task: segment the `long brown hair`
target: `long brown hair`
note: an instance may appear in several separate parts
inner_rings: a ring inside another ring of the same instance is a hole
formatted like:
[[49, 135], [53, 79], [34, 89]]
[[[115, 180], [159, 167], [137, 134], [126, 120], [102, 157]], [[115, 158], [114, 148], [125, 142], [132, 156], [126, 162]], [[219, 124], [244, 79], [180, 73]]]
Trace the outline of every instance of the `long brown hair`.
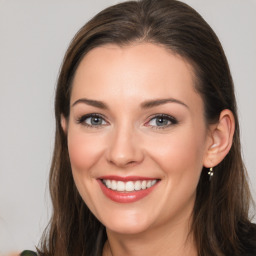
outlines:
[[128, 45], [134, 42], [149, 42], [160, 45], [183, 57], [192, 64], [196, 79], [195, 88], [200, 94], [204, 102], [206, 123], [214, 123], [218, 120], [221, 110], [230, 109], [234, 114], [236, 125], [232, 147], [225, 159], [214, 169], [214, 178], [209, 182], [207, 170], [203, 169], [197, 189], [197, 193], [193, 216], [192, 232], [195, 238], [199, 255], [240, 255], [243, 249], [242, 237], [250, 226], [248, 218], [248, 213], [251, 197], [247, 182], [246, 172], [241, 156], [238, 118], [232, 78], [230, 72], [227, 60], [218, 38], [210, 27], [196, 11], [184, 3], [174, 0], [143, 0], [125, 2], [108, 8], [98, 14], [84, 26], [80, 30], [73, 39], [66, 53], [59, 76], [56, 93], [55, 106], [56, 125], [55, 146], [50, 175], [50, 190], [53, 206], [53, 214], [47, 230], [43, 238], [40, 255], [50, 256], [83, 255], [101, 255], [104, 242], [107, 238], [104, 226], [97, 220], [80, 197], [73, 180], [68, 152], [66, 136], [61, 127], [61, 115], [69, 118], [70, 98], [73, 77], [80, 62], [86, 53], [95, 47], [109, 43], [120, 45]]

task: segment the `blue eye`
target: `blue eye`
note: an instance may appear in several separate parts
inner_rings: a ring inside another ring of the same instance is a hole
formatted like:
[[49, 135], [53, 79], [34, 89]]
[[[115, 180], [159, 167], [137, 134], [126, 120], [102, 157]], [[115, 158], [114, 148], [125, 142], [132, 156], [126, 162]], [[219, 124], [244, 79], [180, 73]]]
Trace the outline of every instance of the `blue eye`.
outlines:
[[150, 120], [150, 121], [146, 124], [155, 128], [165, 128], [178, 123], [176, 119], [174, 117], [167, 115], [165, 115], [161, 114], [163, 115], [158, 115], [151, 119]]
[[99, 127], [107, 124], [107, 123], [104, 119], [104, 118], [97, 114], [87, 114], [89, 115], [82, 116], [82, 117], [78, 119], [78, 123], [80, 123], [90, 127], [97, 127], [97, 126]]

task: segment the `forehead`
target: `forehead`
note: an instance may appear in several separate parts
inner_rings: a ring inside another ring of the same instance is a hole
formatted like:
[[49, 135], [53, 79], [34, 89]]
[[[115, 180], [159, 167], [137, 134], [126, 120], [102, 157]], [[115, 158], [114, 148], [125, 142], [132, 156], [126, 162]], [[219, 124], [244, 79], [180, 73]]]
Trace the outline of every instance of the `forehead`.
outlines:
[[79, 65], [74, 78], [71, 98], [71, 102], [81, 97], [95, 98], [99, 100], [105, 100], [117, 98], [121, 98], [124, 102], [126, 100], [141, 101], [150, 98], [161, 98], [169, 96], [174, 98], [181, 99], [188, 101], [192, 101], [199, 97], [195, 90], [195, 78], [193, 68], [190, 63], [180, 56], [161, 46], [149, 43], [140, 43], [121, 47], [119, 46], [110, 44], [95, 48], [86, 54]]

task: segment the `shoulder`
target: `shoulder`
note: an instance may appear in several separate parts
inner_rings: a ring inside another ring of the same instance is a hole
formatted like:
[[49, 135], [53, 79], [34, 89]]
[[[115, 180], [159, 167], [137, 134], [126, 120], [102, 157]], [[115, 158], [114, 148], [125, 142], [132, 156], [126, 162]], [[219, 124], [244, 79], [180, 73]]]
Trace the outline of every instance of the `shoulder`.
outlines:
[[243, 252], [242, 256], [255, 256], [256, 254], [256, 224], [251, 223], [247, 228], [242, 231], [245, 231], [241, 233], [239, 237], [239, 239], [241, 243], [244, 253]]
[[37, 254], [35, 252], [27, 250], [23, 251], [20, 255], [21, 256], [37, 256]]

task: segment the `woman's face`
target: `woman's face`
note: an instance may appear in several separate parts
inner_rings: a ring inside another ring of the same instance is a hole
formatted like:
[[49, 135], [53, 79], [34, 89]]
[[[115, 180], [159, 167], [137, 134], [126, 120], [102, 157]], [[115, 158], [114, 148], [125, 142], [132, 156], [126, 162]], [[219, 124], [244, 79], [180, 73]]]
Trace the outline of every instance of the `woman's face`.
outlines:
[[71, 96], [70, 117], [68, 123], [62, 122], [67, 131], [69, 152], [73, 175], [77, 188], [84, 201], [96, 217], [111, 231], [124, 234], [133, 234], [168, 226], [188, 220], [191, 215], [196, 195], [196, 189], [208, 147], [211, 142], [203, 115], [204, 110], [202, 98], [194, 89], [194, 79], [192, 67], [185, 60], [160, 46], [144, 43], [121, 47], [114, 45], [107, 45], [93, 49], [84, 58], [78, 68], [74, 80]]

